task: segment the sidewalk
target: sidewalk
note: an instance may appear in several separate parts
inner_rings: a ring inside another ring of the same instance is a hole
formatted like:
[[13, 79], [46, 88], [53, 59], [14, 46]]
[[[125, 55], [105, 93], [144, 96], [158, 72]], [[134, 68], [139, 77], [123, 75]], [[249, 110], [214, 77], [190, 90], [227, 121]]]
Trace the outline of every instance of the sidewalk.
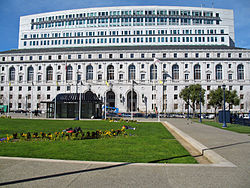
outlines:
[[167, 121], [196, 140], [200, 142], [214, 151], [237, 166], [238, 167], [217, 167], [210, 165], [181, 165], [159, 164], [141, 164], [89, 162], [42, 160], [27, 160], [0, 158], [0, 186], [3, 185], [7, 187], [69, 187], [156, 187], [182, 187], [203, 188], [205, 187], [240, 188], [250, 187], [250, 137], [246, 134], [240, 134], [196, 123], [192, 123], [184, 119], [168, 119]]

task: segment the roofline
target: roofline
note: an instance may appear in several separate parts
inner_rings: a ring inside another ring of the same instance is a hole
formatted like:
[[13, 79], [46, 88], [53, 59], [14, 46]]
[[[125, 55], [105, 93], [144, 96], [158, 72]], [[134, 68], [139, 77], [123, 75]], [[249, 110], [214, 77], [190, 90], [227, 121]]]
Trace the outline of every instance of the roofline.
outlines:
[[167, 49], [172, 50], [182, 50], [186, 49], [193, 50], [250, 50], [250, 49], [229, 46], [219, 45], [210, 45], [212, 46], [206, 45], [143, 45], [139, 46], [135, 45], [137, 46], [102, 46], [82, 47], [70, 47], [50, 48], [40, 48], [20, 49], [14, 49], [0, 52], [1, 56], [3, 54], [13, 54], [30, 53], [34, 53], [55, 52], [65, 52], [84, 51], [107, 51], [128, 50], [163, 50]]

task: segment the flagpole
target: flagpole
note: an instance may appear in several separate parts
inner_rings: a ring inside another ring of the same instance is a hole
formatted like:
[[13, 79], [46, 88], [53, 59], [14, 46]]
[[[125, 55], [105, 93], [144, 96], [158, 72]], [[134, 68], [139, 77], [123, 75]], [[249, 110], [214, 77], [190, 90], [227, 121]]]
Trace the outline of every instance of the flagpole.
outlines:
[[31, 101], [30, 105], [31, 103], [30, 112], [31, 110], [30, 115], [30, 119], [32, 119], [32, 112], [33, 98], [33, 89], [32, 85], [33, 87], [33, 83], [32, 81], [31, 90]]
[[54, 119], [56, 119], [56, 110], [57, 98], [56, 100], [57, 96], [57, 93], [55, 98], [55, 102], [54, 106], [55, 104], [54, 113]]
[[10, 106], [10, 97], [9, 99], [10, 92], [10, 88], [11, 82], [9, 82], [8, 96], [8, 112], [7, 116], [9, 116], [9, 110], [10, 112], [9, 108], [10, 110], [9, 104]]
[[105, 121], [107, 117], [106, 116], [106, 101], [105, 92], [104, 95], [104, 113]]
[[131, 112], [130, 110], [131, 114], [131, 120], [133, 120], [133, 81], [131, 78], [131, 100], [130, 98], [131, 102], [131, 105], [130, 103], [131, 108]]

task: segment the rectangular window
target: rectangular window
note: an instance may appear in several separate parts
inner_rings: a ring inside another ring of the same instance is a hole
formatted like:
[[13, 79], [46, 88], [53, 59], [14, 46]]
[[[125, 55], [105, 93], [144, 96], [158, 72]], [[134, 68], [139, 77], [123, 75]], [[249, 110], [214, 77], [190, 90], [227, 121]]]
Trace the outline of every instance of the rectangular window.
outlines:
[[175, 94], [174, 97], [175, 100], [178, 99], [178, 94]]

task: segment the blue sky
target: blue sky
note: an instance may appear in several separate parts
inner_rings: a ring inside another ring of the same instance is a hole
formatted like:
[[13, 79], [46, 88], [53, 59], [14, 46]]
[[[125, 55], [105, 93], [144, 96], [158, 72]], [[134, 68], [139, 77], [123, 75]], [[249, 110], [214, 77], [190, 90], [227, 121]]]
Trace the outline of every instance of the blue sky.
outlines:
[[200, 7], [202, 3], [204, 7], [212, 7], [212, 2], [214, 2], [214, 8], [234, 9], [235, 25], [235, 33], [236, 45], [237, 47], [248, 48], [250, 49], [250, 0], [190, 0], [186, 1], [182, 0], [126, 0], [111, 0], [107, 1], [103, 0], [0, 0], [0, 51], [12, 49], [16, 49], [18, 45], [19, 17], [22, 16], [32, 14], [47, 12], [62, 10], [73, 9], [96, 7], [121, 6], [139, 6], [148, 5], [171, 6], [189, 6]]

